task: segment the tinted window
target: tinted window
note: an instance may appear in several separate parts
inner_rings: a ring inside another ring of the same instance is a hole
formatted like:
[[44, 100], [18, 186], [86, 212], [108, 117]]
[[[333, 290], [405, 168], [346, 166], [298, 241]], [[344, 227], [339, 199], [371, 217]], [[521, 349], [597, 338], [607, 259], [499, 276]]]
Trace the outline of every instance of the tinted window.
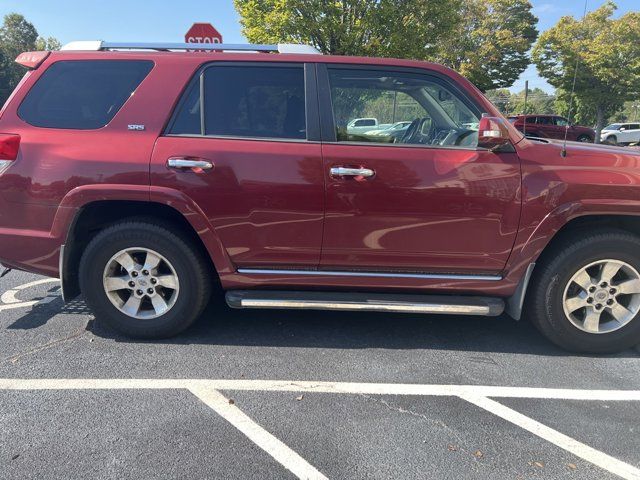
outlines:
[[[370, 70], [329, 68], [329, 76], [337, 140], [344, 142], [369, 142], [403, 144], [419, 144], [427, 146], [456, 146], [475, 147], [477, 143], [477, 135], [479, 116], [454, 90], [433, 77], [417, 74]], [[377, 128], [369, 131], [356, 128], [354, 119], [377, 119]], [[387, 128], [398, 122], [403, 122], [401, 127], [396, 129]]]
[[375, 120], [371, 119], [367, 119], [363, 120], [356, 120], [354, 126], [358, 127], [363, 126], [376, 126], [377, 124]]
[[629, 129], [633, 130], [640, 129], [640, 124], [631, 124], [629, 127]]
[[555, 117], [555, 123], [556, 125], [565, 127], [567, 126], [569, 122], [565, 118], [561, 117]]
[[525, 122], [528, 124], [533, 124], [537, 123], [537, 117], [526, 117]]
[[18, 113], [21, 118], [32, 125], [40, 127], [74, 129], [96, 129], [107, 125], [154, 66], [152, 61], [142, 61], [91, 60], [93, 61], [64, 61], [56, 62], [47, 69], [30, 91], [18, 109]]
[[182, 101], [176, 115], [170, 128], [170, 133], [175, 134], [182, 134], [201, 135], [201, 113], [200, 90], [199, 82], [193, 82]]
[[204, 75], [204, 96], [205, 130], [206, 135], [299, 139], [306, 139], [304, 81], [303, 67], [227, 66], [214, 66], [206, 69]]

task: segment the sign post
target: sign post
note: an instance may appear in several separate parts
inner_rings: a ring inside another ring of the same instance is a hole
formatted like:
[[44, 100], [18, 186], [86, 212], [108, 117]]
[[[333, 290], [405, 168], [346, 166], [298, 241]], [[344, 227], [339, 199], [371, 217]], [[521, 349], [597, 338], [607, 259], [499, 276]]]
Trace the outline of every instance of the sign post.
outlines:
[[222, 43], [222, 35], [209, 23], [194, 23], [192, 27], [187, 32], [185, 35], [185, 43]]

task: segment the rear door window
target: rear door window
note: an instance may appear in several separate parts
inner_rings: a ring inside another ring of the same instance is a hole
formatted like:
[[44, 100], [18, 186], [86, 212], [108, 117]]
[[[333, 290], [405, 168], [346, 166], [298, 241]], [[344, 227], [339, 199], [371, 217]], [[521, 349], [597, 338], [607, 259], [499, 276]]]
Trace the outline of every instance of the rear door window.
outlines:
[[153, 67], [153, 61], [107, 60], [83, 60], [81, 61], [60, 61], [53, 64], [46, 70], [31, 89], [19, 107], [18, 115], [26, 122], [36, 127], [86, 130], [100, 128], [107, 125], [137, 88]]
[[261, 138], [306, 139], [305, 97], [304, 88], [304, 72], [303, 65], [282, 67], [276, 66], [213, 66], [206, 69], [204, 75], [204, 130], [206, 135]]

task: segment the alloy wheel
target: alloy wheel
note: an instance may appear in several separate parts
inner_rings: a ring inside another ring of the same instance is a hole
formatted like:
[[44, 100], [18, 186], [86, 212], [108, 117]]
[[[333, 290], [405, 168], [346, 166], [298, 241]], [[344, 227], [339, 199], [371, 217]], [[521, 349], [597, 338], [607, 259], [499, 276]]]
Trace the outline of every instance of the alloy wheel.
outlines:
[[608, 333], [622, 328], [637, 316], [640, 311], [640, 274], [634, 267], [623, 261], [611, 259], [607, 259], [591, 263], [577, 271], [569, 281], [564, 291], [563, 300], [564, 313], [574, 326], [583, 331], [594, 334]]
[[165, 257], [150, 249], [139, 247], [133, 247], [118, 252], [108, 261], [103, 273], [103, 285], [106, 295], [114, 306], [122, 313], [136, 319], [151, 319], [159, 317], [165, 314], [174, 306], [179, 294], [179, 280], [174, 267]]

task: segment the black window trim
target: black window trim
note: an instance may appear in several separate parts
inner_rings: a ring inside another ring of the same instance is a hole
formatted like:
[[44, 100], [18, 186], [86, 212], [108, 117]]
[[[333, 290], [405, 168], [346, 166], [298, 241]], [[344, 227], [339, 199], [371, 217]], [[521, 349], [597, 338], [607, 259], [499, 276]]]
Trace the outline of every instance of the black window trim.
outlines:
[[[293, 143], [316, 143], [320, 141], [320, 122], [318, 110], [318, 101], [316, 71], [313, 63], [297, 62], [234, 61], [214, 60], [201, 65], [193, 75], [180, 94], [179, 100], [175, 106], [168, 122], [161, 135], [167, 137], [177, 137], [261, 141]], [[306, 139], [301, 139], [274, 137], [245, 136], [229, 135], [207, 135], [205, 128], [205, 115], [204, 106], [205, 102], [204, 79], [204, 74], [206, 70], [213, 67], [252, 67], [275, 68], [303, 68], [304, 74], [305, 113], [306, 121]], [[170, 132], [184, 103], [195, 86], [200, 89], [200, 134], [175, 134]]]
[[367, 142], [352, 142], [338, 141], [336, 131], [329, 77], [329, 69], [341, 70], [350, 69], [356, 70], [385, 71], [392, 73], [405, 73], [418, 74], [447, 87], [462, 100], [465, 105], [480, 118], [485, 112], [476, 102], [472, 100], [462, 88], [448, 77], [436, 71], [411, 67], [400, 67], [384, 65], [365, 64], [317, 63], [316, 68], [321, 125], [322, 142], [332, 144], [344, 146], [363, 146], [387, 148], [409, 148], [485, 151], [488, 149], [480, 147], [448, 146], [414, 144], [402, 144]]
[[49, 130], [82, 131], [87, 132], [93, 132], [102, 130], [108, 127], [113, 122], [120, 112], [124, 109], [135, 95], [130, 95], [114, 113], [106, 124], [96, 128], [80, 128], [58, 127], [48, 127], [35, 125], [24, 119], [20, 113], [20, 109], [27, 98], [30, 92], [41, 79], [44, 74], [54, 65], [63, 62], [84, 62], [93, 61], [110, 62], [114, 61], [125, 62], [151, 63], [151, 67], [145, 76], [136, 87], [135, 92], [141, 87], [156, 67], [156, 61], [149, 59], [133, 59], [111, 58], [74, 59], [72, 58], [60, 58], [60, 59], [50, 63], [46, 70], [35, 80], [35, 82], [24, 96], [16, 108], [16, 116], [23, 122], [34, 128]]

